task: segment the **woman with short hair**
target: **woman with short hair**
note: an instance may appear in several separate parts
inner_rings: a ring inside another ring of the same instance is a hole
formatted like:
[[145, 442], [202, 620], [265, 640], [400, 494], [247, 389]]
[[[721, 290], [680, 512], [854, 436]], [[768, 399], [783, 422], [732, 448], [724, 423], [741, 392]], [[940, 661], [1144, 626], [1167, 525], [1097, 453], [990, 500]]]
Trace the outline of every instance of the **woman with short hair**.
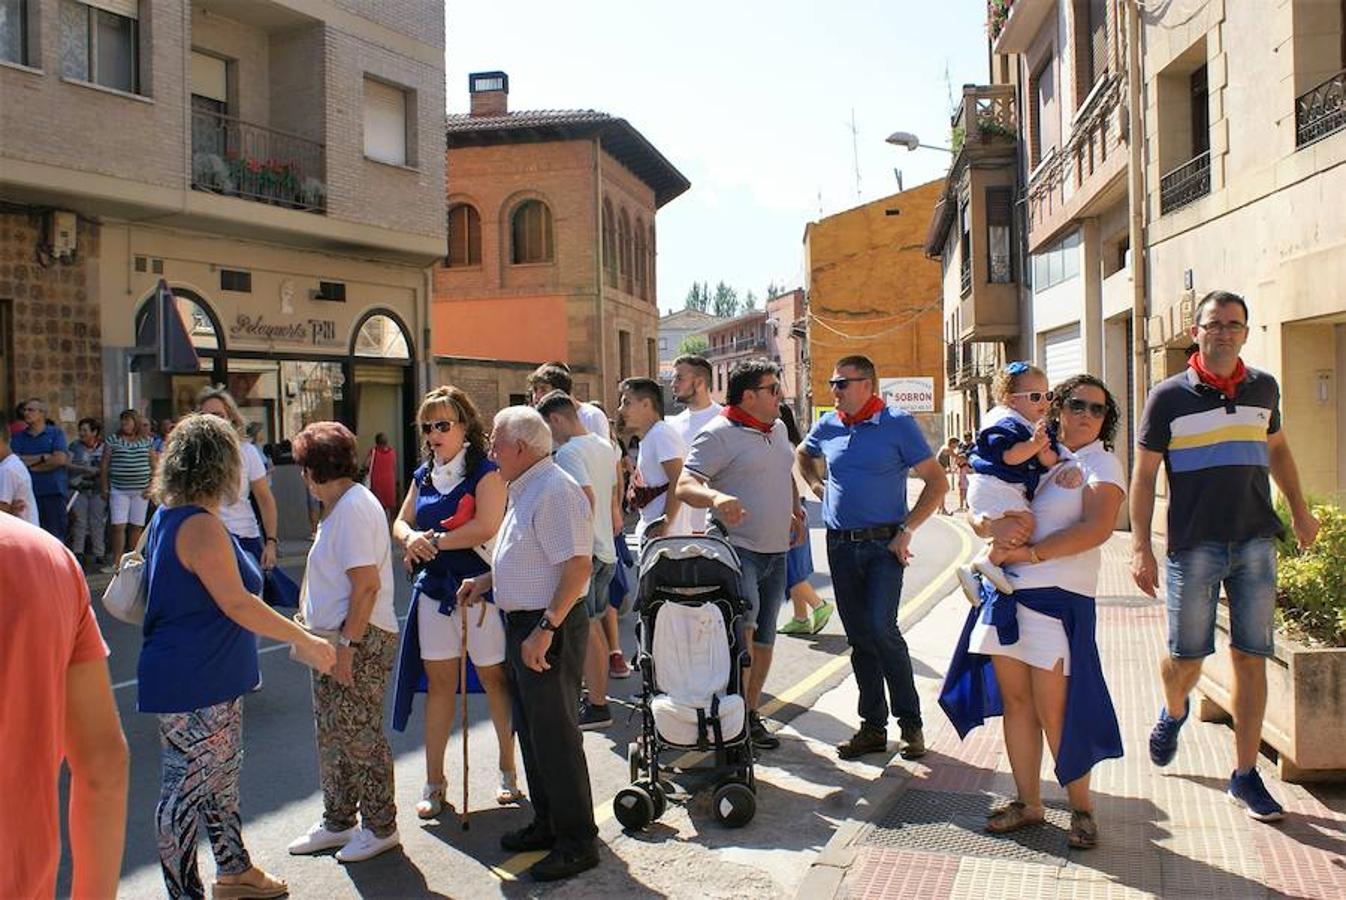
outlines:
[[442, 813], [447, 785], [443, 761], [455, 714], [461, 656], [467, 652], [485, 689], [498, 744], [499, 780], [496, 802], [503, 804], [519, 801], [511, 712], [512, 700], [505, 668], [505, 628], [500, 612], [491, 601], [468, 612], [467, 647], [462, 647], [462, 623], [456, 597], [461, 581], [490, 572], [490, 564], [477, 549], [494, 537], [504, 516], [507, 489], [495, 463], [487, 458], [487, 431], [472, 400], [457, 387], [446, 386], [430, 391], [423, 399], [417, 416], [427, 458], [416, 471], [393, 529], [393, 538], [403, 546], [406, 565], [417, 572], [399, 659], [392, 725], [399, 732], [406, 727], [416, 691], [426, 691], [425, 738], [426, 783], [416, 808], [419, 818], [432, 818]]
[[311, 680], [324, 810], [322, 819], [288, 846], [290, 854], [307, 854], [340, 847], [335, 858], [346, 863], [369, 859], [398, 845], [392, 751], [383, 729], [384, 700], [397, 649], [398, 625], [394, 609], [391, 548], [384, 511], [372, 493], [356, 480], [359, 468], [354, 435], [341, 423], [321, 422], [308, 425], [293, 441], [293, 457], [309, 490], [323, 502], [323, 512], [307, 561], [300, 616], [307, 628], [337, 643], [337, 660], [330, 674], [314, 673]]
[[235, 497], [239, 478], [238, 438], [232, 428], [213, 416], [187, 416], [169, 438], [153, 487], [160, 506], [150, 524], [146, 542], [146, 609], [138, 671], [139, 710], [158, 715], [162, 750], [161, 793], [156, 812], [159, 856], [169, 897], [205, 897], [197, 866], [196, 841], [199, 823], [205, 823], [217, 866], [214, 898], [267, 898], [284, 895], [288, 885], [253, 865], [242, 841], [238, 784], [242, 757], [241, 698], [257, 681], [258, 665], [255, 634], [290, 643], [297, 659], [321, 671], [331, 670], [337, 655], [331, 646], [273, 611], [260, 599], [261, 575], [251, 558], [226, 530], [217, 511]]

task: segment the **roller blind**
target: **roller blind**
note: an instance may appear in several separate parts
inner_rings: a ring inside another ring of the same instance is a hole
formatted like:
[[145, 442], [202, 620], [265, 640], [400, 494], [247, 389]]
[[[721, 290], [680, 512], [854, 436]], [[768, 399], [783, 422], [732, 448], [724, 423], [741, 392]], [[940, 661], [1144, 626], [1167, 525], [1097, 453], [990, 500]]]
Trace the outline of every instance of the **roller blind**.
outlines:
[[227, 104], [227, 64], [225, 60], [193, 51], [191, 57], [191, 93]]
[[402, 90], [371, 79], [364, 79], [364, 153], [368, 158], [396, 165], [406, 165], [406, 95]]
[[1044, 335], [1044, 367], [1049, 385], [1055, 385], [1067, 378], [1083, 372], [1083, 360], [1082, 345], [1079, 325], [1074, 325]]
[[79, 0], [86, 5], [96, 8], [121, 16], [134, 19], [138, 18], [139, 0]]

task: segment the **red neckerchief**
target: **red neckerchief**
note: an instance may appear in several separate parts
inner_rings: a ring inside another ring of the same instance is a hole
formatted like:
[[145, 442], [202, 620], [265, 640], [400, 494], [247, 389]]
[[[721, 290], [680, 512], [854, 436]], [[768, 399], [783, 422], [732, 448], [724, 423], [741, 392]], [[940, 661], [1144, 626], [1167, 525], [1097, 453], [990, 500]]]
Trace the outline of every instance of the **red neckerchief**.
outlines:
[[1197, 375], [1201, 382], [1219, 391], [1225, 398], [1234, 399], [1238, 385], [1246, 378], [1246, 368], [1241, 358], [1237, 360], [1233, 373], [1227, 377], [1222, 377], [1212, 373], [1203, 365], [1199, 351], [1192, 354], [1188, 360], [1188, 365]]
[[738, 406], [725, 405], [720, 414], [736, 424], [752, 428], [765, 434], [771, 434], [775, 423], [768, 424], [747, 413]]
[[875, 393], [866, 402], [854, 415], [849, 415], [839, 409], [835, 411], [845, 427], [852, 427], [859, 422], [866, 421], [882, 410], [885, 405], [883, 399]]

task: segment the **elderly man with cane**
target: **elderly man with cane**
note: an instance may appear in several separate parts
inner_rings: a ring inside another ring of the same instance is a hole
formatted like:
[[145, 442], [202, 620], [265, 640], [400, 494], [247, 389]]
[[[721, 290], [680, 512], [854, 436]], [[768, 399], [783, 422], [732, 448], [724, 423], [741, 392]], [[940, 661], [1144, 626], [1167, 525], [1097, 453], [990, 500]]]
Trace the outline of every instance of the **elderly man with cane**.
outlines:
[[501, 836], [501, 847], [512, 852], [551, 850], [529, 870], [534, 880], [547, 881], [571, 877], [598, 865], [592, 794], [578, 721], [580, 685], [589, 635], [588, 615], [578, 602], [586, 593], [591, 572], [593, 538], [589, 504], [580, 486], [551, 460], [552, 436], [546, 421], [534, 409], [516, 406], [500, 411], [495, 418], [489, 453], [509, 485], [509, 506], [499, 532], [491, 572], [462, 582], [457, 600], [470, 607], [493, 587], [495, 602], [505, 614], [507, 661], [515, 699], [515, 717], [535, 818], [528, 826]]

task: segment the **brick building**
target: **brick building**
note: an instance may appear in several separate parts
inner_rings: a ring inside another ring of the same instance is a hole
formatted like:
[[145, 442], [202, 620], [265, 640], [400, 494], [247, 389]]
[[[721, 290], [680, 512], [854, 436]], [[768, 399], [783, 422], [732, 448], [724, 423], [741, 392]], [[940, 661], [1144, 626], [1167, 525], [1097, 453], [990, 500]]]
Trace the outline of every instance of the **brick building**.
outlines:
[[938, 409], [942, 409], [944, 352], [941, 330], [941, 274], [939, 264], [926, 258], [922, 251], [927, 226], [944, 186], [942, 181], [934, 181], [807, 224], [804, 237], [807, 310], [807, 344], [811, 395], [814, 415], [831, 408], [832, 396], [827, 381], [838, 358], [861, 353], [874, 361], [880, 380], [904, 378], [925, 378], [933, 395], [933, 410], [915, 413], [932, 443], [943, 435]]
[[[0, 37], [0, 403], [11, 409], [18, 397], [44, 396], [57, 421], [72, 432], [79, 415], [112, 417], [129, 405], [158, 418], [181, 413], [205, 383], [226, 383], [269, 440], [291, 435], [313, 419], [343, 419], [367, 442], [382, 430], [402, 449], [415, 446], [405, 429], [416, 394], [426, 381], [430, 265], [444, 253], [443, 152], [444, 7], [436, 0], [387, 4], [370, 0], [250, 0], [19, 0]], [[160, 278], [167, 282], [201, 365], [190, 371], [161, 371], [154, 334], [143, 326]]]
[[687, 179], [626, 120], [595, 111], [508, 111], [508, 76], [494, 71], [469, 76], [471, 112], [447, 117], [449, 254], [434, 274], [433, 349], [440, 381], [454, 383], [471, 393], [487, 414], [525, 397], [527, 373], [543, 361], [563, 360], [572, 368], [577, 397], [602, 401], [614, 413], [618, 380], [631, 375], [659, 377], [655, 218], [658, 209], [691, 187]]

